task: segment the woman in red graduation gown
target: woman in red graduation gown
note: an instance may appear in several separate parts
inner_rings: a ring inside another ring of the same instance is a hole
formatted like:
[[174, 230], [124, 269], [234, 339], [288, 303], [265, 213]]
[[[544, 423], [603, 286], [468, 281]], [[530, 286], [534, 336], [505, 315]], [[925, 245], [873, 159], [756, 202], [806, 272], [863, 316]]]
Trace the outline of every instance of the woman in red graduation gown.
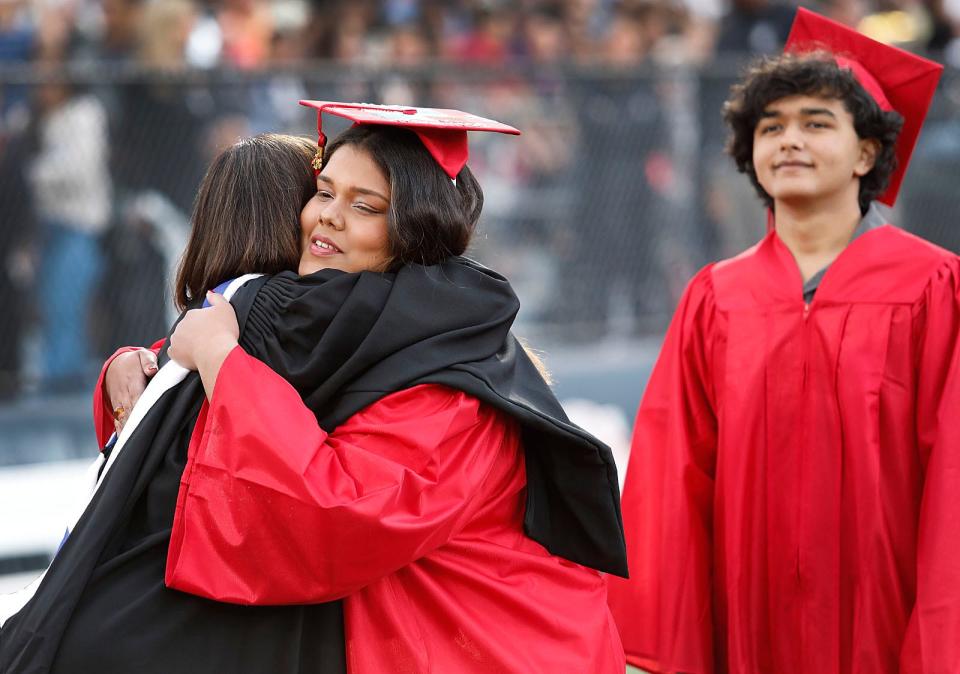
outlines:
[[960, 430], [952, 420], [960, 406], [960, 261], [957, 256], [890, 226], [872, 199], [892, 203], [939, 74], [938, 66], [870, 41], [801, 9], [790, 47], [802, 52], [807, 41], [830, 45], [846, 59], [821, 54], [788, 56], [760, 64], [735, 91], [725, 113], [734, 130], [731, 152], [773, 210], [772, 228], [761, 242], [738, 257], [705, 267], [690, 283], [677, 310], [637, 416], [623, 502], [631, 580], [610, 579], [611, 602], [630, 662], [655, 672], [817, 674], [960, 672], [960, 507], [955, 492], [960, 474]]
[[[264, 286], [281, 319], [309, 325], [309, 302], [322, 302], [347, 282], [346, 300], [315, 350], [308, 330], [297, 345], [279, 340], [262, 348], [288, 363], [285, 378], [246, 351], [233, 307], [215, 295], [209, 309], [188, 312], [170, 338], [169, 357], [199, 374], [207, 396], [192, 436], [177, 503], [164, 580], [168, 587], [221, 602], [262, 605], [318, 603], [344, 599], [347, 670], [351, 672], [623, 672], [623, 652], [607, 606], [602, 575], [586, 565], [624, 574], [615, 476], [608, 450], [568, 424], [513, 336], [488, 328], [511, 323], [516, 301], [485, 314], [457, 317], [482, 306], [470, 294], [510, 288], [505, 280], [461, 258], [481, 208], [482, 193], [466, 166], [465, 121], [434, 116], [411, 132], [391, 124], [409, 125], [411, 113], [370, 106], [320, 107], [358, 122], [326, 149], [318, 176], [318, 192], [302, 212], [302, 282], [334, 289], [301, 300], [294, 277]], [[318, 390], [305, 397], [297, 379], [311, 378]], [[262, 320], [256, 302], [245, 318], [248, 326]], [[101, 434], [110, 429], [110, 418], [100, 403]], [[310, 363], [292, 363], [298, 347]], [[326, 362], [338, 353], [344, 364]]]

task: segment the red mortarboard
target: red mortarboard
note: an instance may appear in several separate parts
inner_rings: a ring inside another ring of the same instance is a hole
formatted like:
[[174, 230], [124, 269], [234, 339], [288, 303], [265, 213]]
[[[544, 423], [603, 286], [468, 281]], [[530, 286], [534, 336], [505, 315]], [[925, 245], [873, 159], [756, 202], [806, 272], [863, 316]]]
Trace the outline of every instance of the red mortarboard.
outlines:
[[943, 69], [941, 65], [894, 47], [873, 40], [843, 25], [803, 8], [799, 8], [784, 50], [798, 54], [822, 49], [833, 54], [839, 66], [851, 70], [857, 80], [884, 110], [895, 110], [904, 117], [904, 123], [897, 142], [896, 152], [898, 163], [886, 190], [877, 200], [891, 206], [895, 203], [900, 186]]
[[404, 127], [416, 133], [430, 153], [450, 178], [455, 179], [468, 160], [467, 131], [487, 131], [518, 135], [520, 131], [508, 125], [457, 110], [333, 102], [325, 101], [301, 100], [299, 104], [317, 109], [318, 114], [319, 156], [326, 142], [326, 138], [322, 131], [322, 116], [324, 112], [345, 118], [357, 124], [373, 124]]

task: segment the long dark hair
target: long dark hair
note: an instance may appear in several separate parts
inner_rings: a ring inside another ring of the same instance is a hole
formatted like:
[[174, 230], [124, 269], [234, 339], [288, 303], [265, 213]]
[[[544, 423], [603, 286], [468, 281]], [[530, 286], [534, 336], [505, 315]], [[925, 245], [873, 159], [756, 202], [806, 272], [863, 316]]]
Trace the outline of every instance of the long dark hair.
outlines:
[[391, 188], [391, 200], [388, 215], [388, 238], [393, 268], [406, 264], [434, 265], [450, 257], [463, 254], [469, 245], [483, 207], [483, 194], [480, 186], [466, 165], [458, 174], [455, 185], [429, 153], [415, 133], [402, 128], [378, 125], [358, 125], [347, 130], [335, 138], [325, 149], [324, 166], [341, 146], [349, 145], [366, 150], [387, 178]]
[[174, 291], [175, 304], [182, 310], [189, 302], [225, 281], [247, 273], [260, 272], [271, 274], [296, 268], [301, 254], [300, 211], [317, 190], [311, 163], [316, 143], [308, 138], [277, 134], [261, 134], [239, 141], [214, 159], [204, 177], [194, 204], [191, 234], [177, 272]]
[[852, 117], [855, 130], [859, 138], [876, 140], [880, 147], [872, 170], [860, 179], [859, 204], [862, 213], [866, 212], [871, 201], [883, 193], [896, 166], [896, 143], [903, 121], [902, 115], [894, 111], [884, 112], [848, 69], [840, 68], [829, 52], [813, 52], [801, 55], [789, 54], [763, 58], [752, 65], [741, 82], [732, 88], [730, 98], [724, 105], [723, 116], [732, 131], [726, 149], [733, 158], [739, 171], [746, 174], [767, 206], [772, 207], [773, 201], [759, 183], [753, 164], [753, 146], [755, 129], [766, 107], [775, 100], [794, 95], [807, 95], [839, 100]]

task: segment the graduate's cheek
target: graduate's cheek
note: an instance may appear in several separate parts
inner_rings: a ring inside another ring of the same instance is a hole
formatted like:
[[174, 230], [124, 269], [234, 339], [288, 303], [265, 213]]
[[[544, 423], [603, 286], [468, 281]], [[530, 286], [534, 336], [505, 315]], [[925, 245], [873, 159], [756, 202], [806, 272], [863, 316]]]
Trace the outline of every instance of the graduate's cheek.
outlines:
[[770, 196], [776, 198], [777, 187], [775, 180], [776, 176], [773, 167], [780, 148], [781, 141], [771, 136], [757, 135], [754, 140], [753, 157], [753, 163], [758, 182]]
[[305, 253], [309, 245], [309, 238], [318, 222], [321, 208], [318, 200], [315, 197], [310, 199], [301, 211], [300, 217], [301, 233], [301, 254]]
[[759, 183], [768, 194], [773, 195], [772, 172], [768, 165], [764, 160], [765, 155], [764, 150], [759, 140], [755, 140], [753, 156], [753, 167]]
[[778, 162], [788, 158], [795, 158], [802, 152], [803, 142], [795, 121], [787, 117], [782, 117], [770, 125], [758, 125], [754, 135], [753, 158], [754, 169], [759, 183], [770, 196], [777, 198], [780, 185], [783, 181], [776, 168]]
[[360, 215], [347, 224], [347, 239], [350, 244], [349, 261], [353, 271], [383, 271], [388, 267], [391, 259], [387, 217], [384, 213], [381, 217]]
[[[784, 133], [777, 137], [760, 137], [755, 140], [754, 149], [754, 167], [759, 183], [774, 200], [802, 197], [813, 197], [825, 191], [823, 170], [825, 165], [808, 137], [791, 138], [790, 133], [802, 136], [802, 132], [789, 125]], [[802, 163], [797, 166], [786, 166], [781, 163], [788, 159], [792, 159]], [[788, 153], [784, 151], [785, 145], [794, 148]]]
[[816, 171], [810, 171], [808, 191], [814, 194], [831, 194], [850, 190], [858, 178], [855, 174], [854, 166], [857, 155], [856, 143], [842, 133], [823, 134], [808, 144], [809, 151], [816, 165]]

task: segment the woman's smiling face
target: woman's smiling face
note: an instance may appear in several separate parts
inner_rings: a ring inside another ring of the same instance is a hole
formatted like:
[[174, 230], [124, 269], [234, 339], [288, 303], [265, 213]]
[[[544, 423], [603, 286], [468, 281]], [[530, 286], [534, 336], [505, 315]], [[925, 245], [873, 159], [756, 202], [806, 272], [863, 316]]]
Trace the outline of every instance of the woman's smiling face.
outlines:
[[392, 190], [387, 178], [367, 151], [357, 146], [343, 145], [330, 157], [317, 180], [317, 194], [312, 197], [301, 212], [302, 253], [298, 270], [301, 276], [325, 269], [338, 269], [346, 272], [375, 271], [385, 270], [391, 262], [388, 228], [388, 214]]

